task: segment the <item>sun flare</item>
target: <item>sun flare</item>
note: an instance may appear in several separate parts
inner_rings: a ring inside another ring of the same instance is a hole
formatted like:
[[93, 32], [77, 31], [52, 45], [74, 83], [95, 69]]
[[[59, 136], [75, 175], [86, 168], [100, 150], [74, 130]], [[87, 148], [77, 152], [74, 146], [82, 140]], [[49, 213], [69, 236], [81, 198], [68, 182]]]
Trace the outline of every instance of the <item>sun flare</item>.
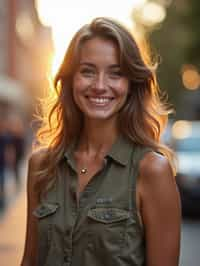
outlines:
[[109, 1], [105, 0], [100, 1], [88, 0], [82, 1], [75, 0], [68, 2], [65, 0], [35, 0], [36, 7], [38, 14], [40, 20], [43, 25], [51, 27], [52, 31], [52, 35], [54, 46], [54, 50], [51, 62], [51, 76], [53, 77], [62, 61], [65, 52], [68, 46], [69, 42], [74, 34], [80, 26], [90, 21], [93, 17], [104, 16], [110, 17], [116, 19], [122, 23], [127, 27], [133, 29], [135, 24], [131, 15], [134, 8], [141, 8], [147, 4], [148, 0], [125, 0], [120, 3], [119, 1], [116, 6], [116, 1], [112, 0]]

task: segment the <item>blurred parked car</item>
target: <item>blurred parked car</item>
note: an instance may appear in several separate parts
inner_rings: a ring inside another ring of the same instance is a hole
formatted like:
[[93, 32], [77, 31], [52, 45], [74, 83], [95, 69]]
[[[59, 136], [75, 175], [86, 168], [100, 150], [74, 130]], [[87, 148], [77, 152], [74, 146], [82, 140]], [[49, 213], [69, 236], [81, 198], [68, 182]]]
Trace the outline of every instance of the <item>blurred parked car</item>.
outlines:
[[177, 182], [180, 192], [181, 199], [182, 203], [182, 211], [184, 216], [192, 215], [193, 216], [200, 216], [200, 121], [178, 121], [173, 124], [172, 130], [172, 143], [178, 158], [178, 164], [179, 162], [177, 177]]

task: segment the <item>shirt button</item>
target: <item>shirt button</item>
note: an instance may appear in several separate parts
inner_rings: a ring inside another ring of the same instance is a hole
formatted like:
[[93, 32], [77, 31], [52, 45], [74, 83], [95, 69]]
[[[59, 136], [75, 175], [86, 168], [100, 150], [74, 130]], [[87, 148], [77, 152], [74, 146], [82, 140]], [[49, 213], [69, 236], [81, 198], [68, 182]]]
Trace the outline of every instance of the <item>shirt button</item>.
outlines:
[[104, 216], [105, 219], [108, 220], [112, 217], [111, 216], [109, 213], [106, 213]]
[[88, 245], [87, 245], [90, 250], [94, 250], [94, 246], [92, 242], [89, 242]]
[[65, 235], [67, 235], [67, 237], [70, 233], [70, 229], [66, 229], [65, 231]]
[[64, 262], [68, 262], [68, 256], [66, 255], [64, 255]]

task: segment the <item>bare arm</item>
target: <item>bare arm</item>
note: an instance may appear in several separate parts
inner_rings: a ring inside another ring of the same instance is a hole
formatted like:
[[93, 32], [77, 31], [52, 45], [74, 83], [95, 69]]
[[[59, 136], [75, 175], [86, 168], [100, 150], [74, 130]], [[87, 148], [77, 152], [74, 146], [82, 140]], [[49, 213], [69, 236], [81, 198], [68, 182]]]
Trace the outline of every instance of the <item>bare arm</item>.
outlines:
[[27, 217], [26, 236], [24, 253], [22, 261], [21, 266], [35, 266], [36, 264], [37, 252], [37, 222], [36, 218], [32, 215], [32, 213], [34, 209], [37, 205], [39, 200], [37, 195], [35, 191], [34, 190], [35, 180], [35, 176], [34, 174], [38, 164], [37, 161], [38, 161], [37, 154], [33, 154], [29, 160], [28, 174], [27, 185]]
[[172, 171], [166, 158], [158, 154], [152, 152], [147, 154], [140, 164], [140, 175], [138, 183], [138, 188], [140, 207], [140, 211], [145, 230], [146, 246], [146, 266], [178, 266], [179, 259], [180, 245], [181, 214], [180, 201], [174, 177], [173, 178]]

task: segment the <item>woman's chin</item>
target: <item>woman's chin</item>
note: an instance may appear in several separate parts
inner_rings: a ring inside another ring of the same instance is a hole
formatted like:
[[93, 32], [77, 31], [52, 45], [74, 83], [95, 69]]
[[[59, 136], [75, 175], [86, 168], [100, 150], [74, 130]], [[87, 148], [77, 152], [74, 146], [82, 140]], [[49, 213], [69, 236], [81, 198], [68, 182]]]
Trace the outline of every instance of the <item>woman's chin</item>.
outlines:
[[100, 122], [107, 121], [114, 118], [115, 117], [111, 114], [101, 113], [96, 113], [95, 112], [91, 113], [85, 114], [85, 118], [89, 121], [91, 120], [92, 121], [98, 121]]

